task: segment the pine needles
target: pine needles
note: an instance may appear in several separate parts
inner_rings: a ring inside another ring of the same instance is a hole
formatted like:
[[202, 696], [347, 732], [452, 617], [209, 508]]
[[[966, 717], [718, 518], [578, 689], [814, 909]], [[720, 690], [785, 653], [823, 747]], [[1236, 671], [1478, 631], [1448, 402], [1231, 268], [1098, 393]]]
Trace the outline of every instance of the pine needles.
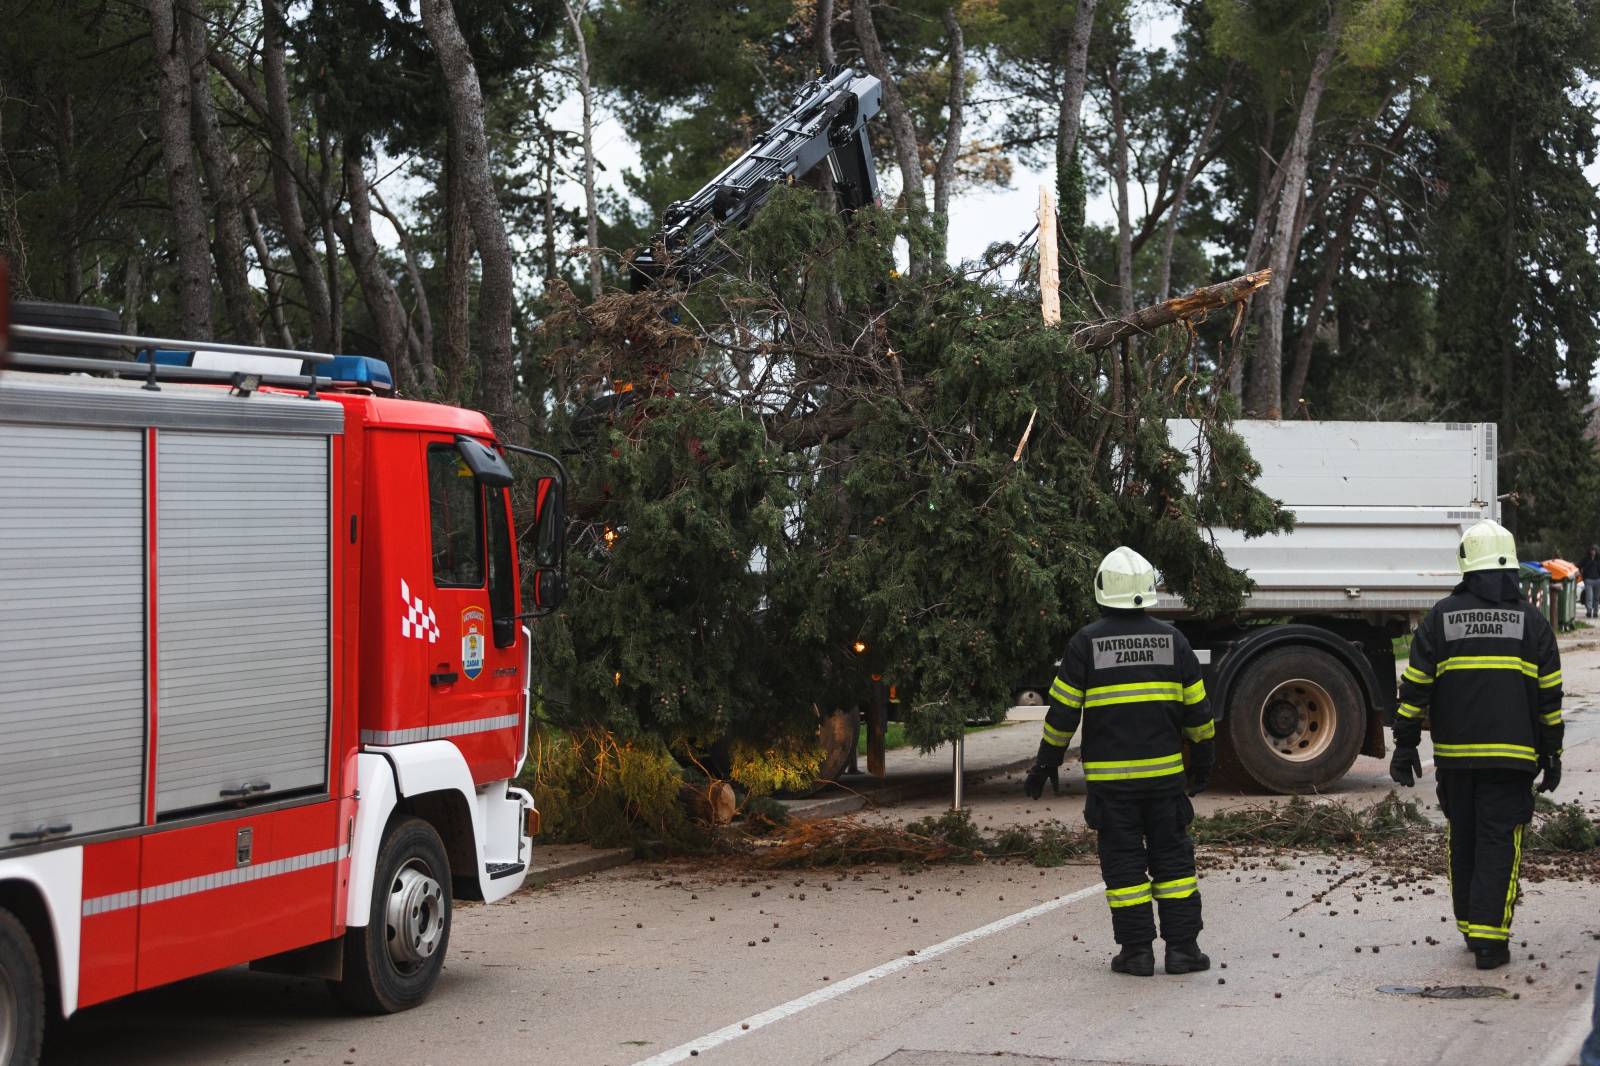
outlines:
[[990, 836], [973, 824], [968, 811], [951, 812], [905, 824], [867, 824], [848, 818], [797, 823], [755, 853], [756, 865], [771, 868], [809, 868], [888, 864], [922, 866], [938, 864], [975, 864], [996, 859], [1024, 859], [1039, 867], [1057, 866], [1094, 853], [1094, 836], [1085, 830], [1071, 830], [1056, 821], [1044, 821], [1032, 826], [1012, 826]]
[[1416, 828], [1431, 825], [1415, 801], [1402, 800], [1393, 792], [1372, 807], [1357, 807], [1343, 801], [1313, 801], [1297, 796], [1282, 804], [1254, 804], [1195, 818], [1191, 831], [1198, 845], [1276, 847], [1323, 851], [1346, 850], [1397, 839]]

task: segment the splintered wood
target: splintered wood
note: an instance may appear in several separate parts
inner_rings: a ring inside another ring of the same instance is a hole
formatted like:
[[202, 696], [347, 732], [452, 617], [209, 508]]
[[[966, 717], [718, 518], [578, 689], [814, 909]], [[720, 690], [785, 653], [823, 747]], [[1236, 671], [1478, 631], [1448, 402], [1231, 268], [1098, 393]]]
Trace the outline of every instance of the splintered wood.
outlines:
[[1041, 185], [1039, 192], [1038, 241], [1039, 273], [1042, 319], [1047, 326], [1058, 326], [1061, 321], [1060, 303], [1059, 258], [1055, 209], [1048, 187]]

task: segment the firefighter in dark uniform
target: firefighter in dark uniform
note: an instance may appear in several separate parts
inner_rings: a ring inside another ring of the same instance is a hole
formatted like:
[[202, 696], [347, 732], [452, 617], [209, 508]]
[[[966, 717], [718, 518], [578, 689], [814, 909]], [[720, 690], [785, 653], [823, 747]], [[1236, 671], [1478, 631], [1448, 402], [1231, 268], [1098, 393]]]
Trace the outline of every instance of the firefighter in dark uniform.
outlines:
[[1431, 724], [1440, 804], [1448, 823], [1447, 848], [1452, 900], [1456, 923], [1481, 970], [1506, 965], [1525, 828], [1533, 816], [1533, 776], [1543, 770], [1538, 792], [1553, 791], [1560, 782], [1563, 735], [1561, 666], [1555, 637], [1544, 615], [1520, 597], [1515, 540], [1498, 522], [1482, 521], [1469, 528], [1460, 543], [1457, 559], [1464, 578], [1451, 595], [1434, 606], [1413, 635], [1408, 666], [1402, 675], [1390, 775], [1402, 786], [1412, 786], [1422, 770], [1418, 749], [1424, 718]]
[[[1073, 635], [1051, 689], [1042, 742], [1025, 786], [1028, 796], [1039, 798], [1045, 781], [1055, 779], [1073, 733], [1083, 724], [1082, 756], [1087, 786], [1086, 822], [1097, 831], [1099, 856], [1119, 952], [1110, 965], [1117, 972], [1141, 976], [1153, 975], [1156, 925], [1151, 902], [1159, 908], [1167, 974], [1206, 971], [1210, 961], [1196, 944], [1202, 925], [1193, 843], [1187, 832], [1194, 813], [1188, 798], [1203, 789], [1214, 762], [1215, 729], [1197, 657], [1181, 632], [1144, 614], [1156, 601], [1154, 568], [1140, 554], [1121, 546], [1104, 558], [1095, 577], [1095, 593], [1103, 617]], [[1192, 744], [1186, 775], [1183, 740]]]

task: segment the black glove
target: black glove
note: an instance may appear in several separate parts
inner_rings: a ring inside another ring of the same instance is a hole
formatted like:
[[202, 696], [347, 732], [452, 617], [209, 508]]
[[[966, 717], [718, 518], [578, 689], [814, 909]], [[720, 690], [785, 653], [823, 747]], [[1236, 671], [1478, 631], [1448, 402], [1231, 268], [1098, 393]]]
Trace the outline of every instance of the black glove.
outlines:
[[1561, 755], [1558, 753], [1539, 756], [1539, 765], [1543, 771], [1543, 777], [1535, 790], [1539, 793], [1546, 793], [1555, 791], [1559, 786], [1562, 775]]
[[1423, 773], [1418, 748], [1414, 745], [1399, 745], [1394, 750], [1390, 765], [1390, 775], [1392, 780], [1405, 787], [1412, 787]]
[[1035, 764], [1029, 771], [1025, 780], [1024, 787], [1025, 793], [1030, 799], [1037, 800], [1041, 798], [1045, 781], [1048, 780], [1052, 786], [1053, 794], [1060, 795], [1059, 774], [1059, 767]]
[[1186, 791], [1188, 796], [1194, 796], [1205, 790], [1215, 763], [1215, 742], [1211, 740], [1191, 744], [1186, 767]]

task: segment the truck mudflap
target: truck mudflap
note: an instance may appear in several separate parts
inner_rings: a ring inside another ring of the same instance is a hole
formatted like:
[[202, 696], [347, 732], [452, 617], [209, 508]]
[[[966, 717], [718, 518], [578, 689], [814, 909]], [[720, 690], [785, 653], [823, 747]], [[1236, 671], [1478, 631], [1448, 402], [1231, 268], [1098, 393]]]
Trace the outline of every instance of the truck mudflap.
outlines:
[[367, 925], [377, 857], [385, 828], [396, 809], [404, 807], [433, 823], [445, 843], [458, 895], [492, 902], [513, 894], [525, 882], [533, 845], [527, 829], [535, 802], [527, 792], [502, 780], [475, 785], [461, 751], [445, 740], [383, 748], [369, 747], [358, 755], [359, 799], [352, 838], [346, 925], [356, 927]]

